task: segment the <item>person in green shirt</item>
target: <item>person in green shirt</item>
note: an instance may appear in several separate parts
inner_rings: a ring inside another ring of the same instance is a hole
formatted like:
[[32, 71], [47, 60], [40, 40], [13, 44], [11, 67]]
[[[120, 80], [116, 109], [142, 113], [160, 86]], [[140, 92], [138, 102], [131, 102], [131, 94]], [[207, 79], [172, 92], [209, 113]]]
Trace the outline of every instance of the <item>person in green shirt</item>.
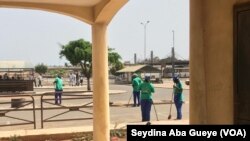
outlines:
[[183, 96], [182, 92], [183, 90], [182, 85], [178, 77], [173, 77], [173, 81], [174, 83], [173, 87], [174, 95], [174, 102], [176, 107], [177, 113], [177, 118], [175, 119], [180, 120], [182, 119], [182, 112]]
[[134, 75], [133, 73], [132, 80], [133, 94], [134, 103], [133, 107], [140, 106], [140, 93], [139, 86], [142, 82], [142, 81], [139, 76], [135, 73]]
[[54, 83], [55, 85], [55, 104], [61, 104], [61, 100], [63, 89], [63, 81], [60, 75], [58, 75], [55, 79]]
[[150, 76], [145, 76], [145, 80], [141, 85], [140, 83], [139, 89], [141, 92], [141, 108], [142, 118], [142, 122], [147, 121], [149, 122], [150, 120], [150, 114], [152, 103], [153, 102], [152, 99], [152, 93], [156, 92], [155, 91], [154, 87], [150, 81]]

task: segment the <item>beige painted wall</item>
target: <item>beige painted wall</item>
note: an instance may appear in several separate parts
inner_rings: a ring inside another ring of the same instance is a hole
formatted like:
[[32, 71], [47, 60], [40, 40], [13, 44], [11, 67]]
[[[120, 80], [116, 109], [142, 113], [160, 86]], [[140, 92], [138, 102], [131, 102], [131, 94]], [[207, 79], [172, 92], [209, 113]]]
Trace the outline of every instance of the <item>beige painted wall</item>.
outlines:
[[242, 3], [250, 0], [190, 0], [190, 71], [191, 75], [190, 82], [190, 124], [233, 124], [234, 117], [233, 92], [233, 6], [236, 4]]

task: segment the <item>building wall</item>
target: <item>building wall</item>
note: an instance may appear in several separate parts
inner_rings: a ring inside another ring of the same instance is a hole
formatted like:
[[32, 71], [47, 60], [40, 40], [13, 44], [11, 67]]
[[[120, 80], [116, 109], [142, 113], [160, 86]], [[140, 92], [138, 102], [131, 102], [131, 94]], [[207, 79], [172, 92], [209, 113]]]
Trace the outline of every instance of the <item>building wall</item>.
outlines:
[[233, 9], [234, 5], [250, 1], [250, 0], [190, 0], [190, 76], [191, 74], [190, 83], [190, 124], [233, 124], [234, 118], [233, 79]]

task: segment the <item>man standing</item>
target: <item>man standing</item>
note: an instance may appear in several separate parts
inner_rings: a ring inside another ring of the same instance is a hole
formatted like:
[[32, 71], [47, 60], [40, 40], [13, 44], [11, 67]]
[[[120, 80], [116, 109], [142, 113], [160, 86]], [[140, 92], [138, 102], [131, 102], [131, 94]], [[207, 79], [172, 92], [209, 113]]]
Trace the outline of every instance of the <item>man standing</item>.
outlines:
[[183, 90], [182, 85], [178, 77], [174, 77], [173, 79], [174, 85], [173, 84], [174, 94], [174, 101], [176, 108], [177, 112], [177, 116], [176, 120], [181, 120], [182, 118], [182, 111], [183, 97], [183, 93], [182, 95]]
[[41, 74], [39, 74], [38, 79], [38, 87], [41, 86], [42, 88], [42, 78]]
[[133, 94], [134, 103], [133, 107], [140, 106], [140, 94], [139, 85], [140, 85], [142, 80], [139, 78], [137, 74], [133, 74], [132, 79]]
[[145, 76], [145, 81], [139, 86], [139, 90], [141, 90], [141, 108], [142, 118], [142, 122], [147, 121], [148, 121], [148, 124], [150, 124], [150, 115], [152, 103], [153, 103], [152, 98], [152, 93], [154, 93], [155, 92], [154, 87], [150, 81], [150, 76]]
[[54, 83], [55, 85], [55, 104], [61, 104], [61, 98], [63, 90], [63, 80], [62, 80], [60, 75], [58, 75], [55, 79]]

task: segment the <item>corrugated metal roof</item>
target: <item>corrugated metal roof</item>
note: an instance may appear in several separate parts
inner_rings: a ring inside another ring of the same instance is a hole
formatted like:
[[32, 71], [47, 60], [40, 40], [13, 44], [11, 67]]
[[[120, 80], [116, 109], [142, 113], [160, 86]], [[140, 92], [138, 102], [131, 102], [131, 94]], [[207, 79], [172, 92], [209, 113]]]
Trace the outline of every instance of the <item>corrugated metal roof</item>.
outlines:
[[140, 69], [144, 67], [146, 65], [139, 65], [135, 66], [128, 66], [116, 72], [120, 73], [131, 72], [135, 72]]
[[160, 70], [151, 66], [145, 65], [138, 65], [134, 66], [128, 66], [123, 69], [122, 69], [116, 72], [119, 73], [126, 73], [141, 72], [147, 72], [145, 73], [150, 72], [160, 72]]

